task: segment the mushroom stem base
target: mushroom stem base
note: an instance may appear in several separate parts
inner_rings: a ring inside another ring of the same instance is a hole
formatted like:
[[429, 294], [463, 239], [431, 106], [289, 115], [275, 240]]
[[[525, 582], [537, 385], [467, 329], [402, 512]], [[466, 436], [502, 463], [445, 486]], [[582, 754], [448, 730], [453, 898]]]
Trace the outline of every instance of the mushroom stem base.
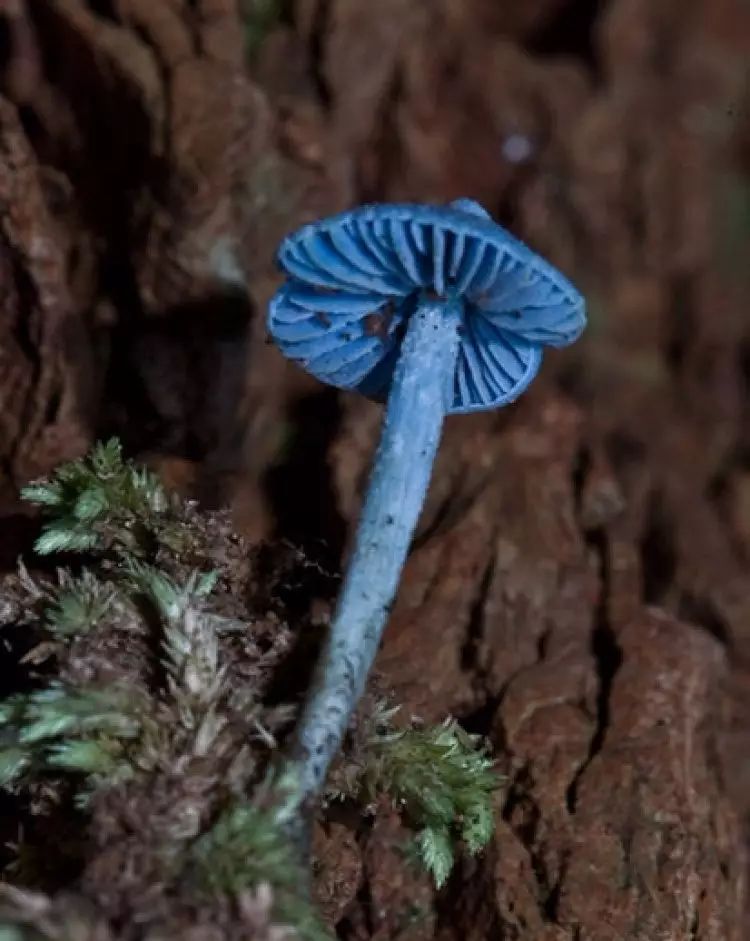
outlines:
[[356, 536], [355, 545], [328, 636], [292, 746], [292, 757], [297, 767], [301, 803], [309, 807], [321, 791], [330, 763], [338, 750], [352, 714], [361, 695], [385, 627], [416, 524], [424, 502], [446, 412], [452, 400], [462, 311], [461, 301], [424, 298], [411, 317], [394, 372], [382, 432]]

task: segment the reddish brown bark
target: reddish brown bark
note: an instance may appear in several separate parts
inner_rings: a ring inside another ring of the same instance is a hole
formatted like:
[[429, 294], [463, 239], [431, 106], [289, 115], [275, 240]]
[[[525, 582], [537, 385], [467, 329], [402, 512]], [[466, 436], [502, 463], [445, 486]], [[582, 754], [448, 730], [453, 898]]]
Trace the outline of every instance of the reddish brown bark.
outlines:
[[[335, 826], [319, 836], [340, 867], [320, 876], [326, 911], [358, 938], [409, 935], [559, 941], [740, 940], [748, 935], [744, 897], [750, 722], [750, 479], [748, 475], [748, 99], [743, 70], [750, 47], [750, 17], [740, 0], [511, 3], [501, 16], [487, 0], [298, 2], [263, 41], [252, 67], [245, 65], [239, 5], [229, 0], [87, 3], [83, 0], [17, 0], [0, 10], [8, 41], [0, 105], [0, 460], [7, 506], [18, 483], [83, 450], [94, 435], [112, 431], [208, 500], [234, 499], [241, 526], [254, 538], [282, 533], [336, 558], [355, 513], [380, 415], [375, 405], [323, 392], [264, 344], [263, 307], [275, 283], [270, 258], [280, 235], [303, 220], [366, 199], [446, 199], [471, 195], [567, 272], [588, 296], [591, 322], [586, 338], [566, 355], [550, 355], [537, 385], [520, 404], [497, 415], [449, 421], [427, 506], [378, 667], [399, 698], [427, 720], [453, 713], [491, 737], [507, 779], [494, 846], [483, 859], [459, 872], [440, 900], [394, 861], [391, 818], [381, 815], [369, 842], [355, 844]], [[425, 917], [406, 917], [416, 897]]]

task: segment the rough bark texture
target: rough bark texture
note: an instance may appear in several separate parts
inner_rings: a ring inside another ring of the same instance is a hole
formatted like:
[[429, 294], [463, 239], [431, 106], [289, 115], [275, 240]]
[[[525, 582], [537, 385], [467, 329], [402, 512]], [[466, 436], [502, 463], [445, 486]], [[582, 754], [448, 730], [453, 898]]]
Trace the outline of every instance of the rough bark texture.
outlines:
[[449, 421], [427, 506], [378, 667], [401, 700], [427, 720], [453, 713], [491, 738], [508, 779], [494, 847], [457, 875], [439, 898], [397, 861], [393, 820], [382, 814], [368, 840], [354, 841], [340, 823], [319, 834], [328, 871], [319, 878], [326, 909], [350, 938], [504, 938], [522, 941], [740, 941], [750, 933], [744, 898], [750, 782], [750, 555], [749, 386], [750, 106], [746, 84], [750, 13], [741, 0], [540, 0], [500, 4], [485, 0], [293, 1], [244, 59], [251, 9], [231, 0], [8, 0], [0, 8], [3, 37], [0, 112], [0, 467], [3, 513], [16, 514], [16, 484], [83, 450], [95, 435], [115, 430], [133, 453], [151, 456], [172, 481], [210, 502], [231, 499], [249, 537], [288, 536], [328, 563], [343, 551], [378, 428], [378, 408], [319, 389], [264, 343], [263, 307], [275, 282], [270, 260], [279, 236], [302, 221], [362, 200], [475, 198], [574, 278], [589, 298], [591, 325], [585, 340], [564, 355], [550, 355], [539, 382], [520, 404], [498, 414]]

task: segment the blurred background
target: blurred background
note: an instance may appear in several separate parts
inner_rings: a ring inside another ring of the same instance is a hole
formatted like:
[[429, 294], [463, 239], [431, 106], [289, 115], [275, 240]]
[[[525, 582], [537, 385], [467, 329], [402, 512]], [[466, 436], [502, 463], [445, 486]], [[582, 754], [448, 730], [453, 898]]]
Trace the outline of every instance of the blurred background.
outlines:
[[[321, 386], [285, 361], [265, 339], [265, 307], [279, 280], [272, 258], [281, 236], [306, 221], [368, 201], [446, 201], [469, 196], [563, 271], [587, 297], [591, 325], [571, 350], [549, 354], [537, 384], [519, 405], [495, 415], [450, 419], [425, 514], [381, 664], [403, 699], [427, 716], [452, 711], [503, 746], [517, 794], [503, 812], [508, 831], [503, 859], [486, 864], [481, 903], [456, 903], [448, 920], [467, 935], [549, 940], [611, 938], [740, 939], [749, 936], [742, 922], [750, 759], [750, 4], [741, 0], [0, 0], [0, 562], [11, 567], [30, 526], [17, 487], [112, 434], [177, 488], [211, 506], [232, 503], [239, 526], [252, 540], [289, 539], [327, 567], [340, 565], [380, 420], [379, 407]], [[616, 832], [623, 862], [580, 854]], [[605, 772], [592, 760], [609, 747]]]

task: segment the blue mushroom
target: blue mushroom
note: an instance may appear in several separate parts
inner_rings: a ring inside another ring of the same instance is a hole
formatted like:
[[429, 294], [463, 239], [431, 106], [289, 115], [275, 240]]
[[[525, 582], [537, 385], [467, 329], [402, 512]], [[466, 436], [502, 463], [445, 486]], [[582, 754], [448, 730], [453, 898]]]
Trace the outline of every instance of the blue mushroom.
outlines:
[[324, 382], [386, 402], [384, 423], [350, 561], [325, 646], [291, 748], [301, 787], [301, 800], [309, 804], [319, 793], [374, 660], [426, 493], [445, 415], [493, 408], [513, 401], [528, 387], [540, 367], [543, 346], [564, 347], [577, 339], [586, 325], [583, 297], [559, 272], [496, 223], [479, 204], [463, 198], [446, 207], [401, 204], [366, 206], [303, 227], [283, 240], [277, 258], [288, 278], [270, 303], [267, 328], [284, 354]]

